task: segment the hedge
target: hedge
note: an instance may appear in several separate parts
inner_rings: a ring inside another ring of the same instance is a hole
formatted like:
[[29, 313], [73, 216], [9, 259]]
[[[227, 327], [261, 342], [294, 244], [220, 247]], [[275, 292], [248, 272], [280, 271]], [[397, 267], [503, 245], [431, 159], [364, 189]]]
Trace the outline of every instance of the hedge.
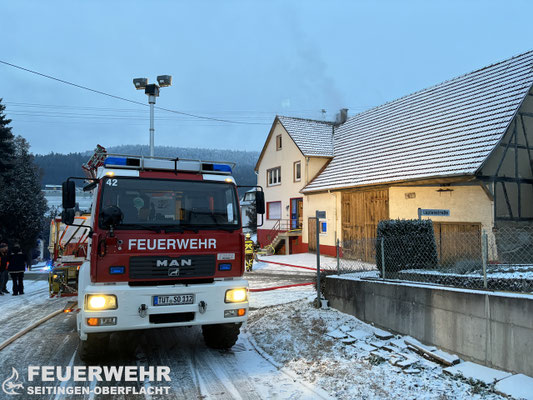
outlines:
[[438, 257], [432, 220], [401, 220], [383, 220], [378, 223], [377, 230], [376, 253], [376, 263], [381, 275], [382, 271], [382, 254], [381, 243], [383, 238], [385, 265], [385, 273], [396, 273], [402, 270], [413, 269], [434, 269], [438, 262]]

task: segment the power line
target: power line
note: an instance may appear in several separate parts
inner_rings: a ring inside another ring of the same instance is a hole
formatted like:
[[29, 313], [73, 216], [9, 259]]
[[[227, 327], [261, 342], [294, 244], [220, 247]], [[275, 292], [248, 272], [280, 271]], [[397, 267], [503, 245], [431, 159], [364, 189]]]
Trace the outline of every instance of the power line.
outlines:
[[[58, 124], [68, 125], [70, 124], [79, 125], [79, 121], [75, 119], [68, 119], [63, 118], [57, 121], [45, 120], [47, 119], [41, 120], [33, 118], [28, 120], [22, 119], [17, 119], [17, 123], [21, 123], [28, 124], [28, 123], [49, 124], [52, 126], [58, 126]], [[194, 128], [199, 127], [217, 127], [228, 126], [223, 123], [218, 123], [214, 121], [203, 121], [194, 124]], [[106, 120], [95, 119], [91, 120], [88, 120], [88, 124], [108, 125], [113, 127], [117, 126], [110, 120]], [[123, 124], [134, 126], [145, 126], [145, 122], [132, 121], [128, 120]], [[180, 127], [189, 128], [192, 126], [190, 124], [180, 123], [173, 123], [170, 127]], [[168, 125], [168, 122], [164, 121], [160, 124], [164, 125]]]
[[[81, 89], [112, 98], [147, 107], [148, 105], [144, 103], [119, 96], [91, 88], [68, 81], [30, 69], [1, 60], [0, 63], [17, 69], [43, 77], [49, 79], [68, 85]], [[205, 120], [210, 120], [220, 122], [236, 124], [253, 125], [267, 125], [263, 123], [261, 123], [229, 120], [198, 115], [156, 106], [154, 107], [160, 110]]]
[[[141, 109], [133, 108], [117, 108], [105, 107], [83, 106], [50, 104], [19, 102], [9, 101], [3, 101], [4, 104], [14, 107], [47, 108], [74, 109], [111, 111], [130, 112], [137, 112]], [[273, 111], [257, 110], [222, 110], [205, 112], [205, 109], [203, 112], [208, 114], [227, 113], [233, 113], [250, 115], [251, 114], [265, 114], [269, 116], [273, 114], [279, 114], [284, 111], [278, 109]], [[291, 109], [290, 111], [294, 113], [311, 113], [318, 111], [315, 109]], [[146, 107], [146, 104], [142, 105]]]
[[[69, 116], [73, 116], [81, 118], [100, 118], [104, 119], [108, 118], [113, 119], [131, 119], [148, 120], [149, 116], [139, 115], [130, 115], [107, 113], [108, 114], [96, 113], [86, 113], [51, 110], [11, 110], [5, 114], [9, 115], [17, 115], [53, 117]], [[156, 120], [163, 120], [184, 122], [191, 121], [197, 121], [197, 119], [189, 118], [178, 118], [174, 116], [162, 117], [157, 115]], [[257, 118], [260, 120], [265, 120], [265, 123], [269, 121], [264, 118]]]

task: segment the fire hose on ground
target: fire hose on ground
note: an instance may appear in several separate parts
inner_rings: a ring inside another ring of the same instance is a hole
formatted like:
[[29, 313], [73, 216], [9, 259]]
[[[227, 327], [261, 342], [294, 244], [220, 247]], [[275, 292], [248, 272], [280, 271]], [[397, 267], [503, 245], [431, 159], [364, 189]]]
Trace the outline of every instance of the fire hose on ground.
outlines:
[[29, 332], [40, 325], [52, 318], [64, 312], [64, 309], [60, 309], [42, 318], [36, 322], [22, 330], [5, 341], [0, 344], [0, 351], [16, 340]]

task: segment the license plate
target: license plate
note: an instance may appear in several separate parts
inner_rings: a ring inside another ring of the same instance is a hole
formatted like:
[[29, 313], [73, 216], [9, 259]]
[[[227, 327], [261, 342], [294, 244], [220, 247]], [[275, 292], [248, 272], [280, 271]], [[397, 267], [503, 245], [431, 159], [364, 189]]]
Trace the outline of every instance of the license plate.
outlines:
[[156, 306], [177, 305], [190, 304], [194, 304], [194, 295], [190, 294], [186, 294], [184, 295], [179, 295], [157, 296], [153, 296], [153, 305]]

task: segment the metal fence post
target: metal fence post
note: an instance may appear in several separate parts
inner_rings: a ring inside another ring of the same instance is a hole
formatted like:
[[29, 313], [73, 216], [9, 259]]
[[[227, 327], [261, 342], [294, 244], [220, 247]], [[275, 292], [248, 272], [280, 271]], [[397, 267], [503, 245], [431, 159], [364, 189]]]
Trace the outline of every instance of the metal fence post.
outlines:
[[488, 248], [488, 236], [487, 234], [484, 230], [482, 233], [482, 258], [483, 280], [483, 284], [485, 289], [489, 288], [488, 287], [487, 280], [487, 272]]
[[382, 270], [382, 279], [385, 279], [385, 264], [384, 241], [384, 237], [382, 237], [381, 240], [381, 252]]
[[337, 275], [340, 275], [340, 241], [341, 240], [337, 239], [336, 244], [336, 248], [337, 266]]

